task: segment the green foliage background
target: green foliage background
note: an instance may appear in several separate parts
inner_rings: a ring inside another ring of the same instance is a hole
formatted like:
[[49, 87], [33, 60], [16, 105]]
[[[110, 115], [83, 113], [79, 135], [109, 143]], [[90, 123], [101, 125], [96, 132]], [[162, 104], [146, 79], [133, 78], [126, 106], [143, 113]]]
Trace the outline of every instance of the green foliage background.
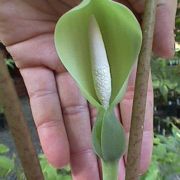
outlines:
[[140, 179], [143, 180], [179, 180], [180, 176], [180, 156], [179, 158], [180, 150], [180, 131], [176, 126], [172, 125], [173, 127], [172, 132], [173, 132], [171, 136], [166, 137], [161, 135], [155, 135], [154, 142], [153, 154], [152, 158], [152, 162], [149, 169], [145, 175]]

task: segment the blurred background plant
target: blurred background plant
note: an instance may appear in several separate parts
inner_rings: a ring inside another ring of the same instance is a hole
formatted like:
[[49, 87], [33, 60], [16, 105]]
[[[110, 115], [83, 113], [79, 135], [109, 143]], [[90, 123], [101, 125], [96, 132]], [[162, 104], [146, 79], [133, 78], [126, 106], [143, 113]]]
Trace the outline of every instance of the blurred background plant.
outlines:
[[156, 134], [154, 138], [154, 147], [153, 151], [152, 162], [150, 167], [148, 171], [141, 179], [142, 180], [179, 180], [180, 178], [180, 156], [179, 158], [180, 150], [180, 130], [175, 125], [171, 124], [172, 128], [172, 134], [168, 136], [167, 137], [162, 135]]
[[[175, 57], [171, 59], [168, 61], [161, 58], [153, 58], [152, 61], [152, 74], [154, 93], [154, 99], [155, 103], [154, 112], [154, 126], [155, 132], [160, 133], [166, 133], [164, 132], [170, 133], [168, 122], [169, 121], [173, 122], [177, 127], [180, 127], [179, 121], [178, 120], [180, 117], [180, 60], [179, 51], [177, 51]], [[175, 118], [168, 118], [170, 117], [177, 117]]]
[[[12, 75], [15, 68], [15, 64], [12, 58], [10, 56], [6, 59], [4, 59], [5, 62], [11, 75]], [[4, 114], [3, 106], [1, 105], [1, 101], [0, 104], [0, 128], [4, 128], [6, 125], [6, 121], [3, 119], [5, 119]]]
[[[14, 154], [11, 156], [8, 155], [9, 151], [10, 151], [8, 147], [6, 145], [0, 144], [0, 179], [7, 180], [16, 180], [14, 179], [21, 180], [26, 180], [26, 178], [20, 165], [17, 165], [20, 163], [16, 162], [18, 160], [17, 156]], [[71, 180], [71, 174], [70, 167], [68, 166], [62, 169], [56, 170], [58, 169], [53, 168], [47, 161], [44, 155], [45, 154], [40, 153], [39, 156], [39, 158], [41, 166], [44, 176], [45, 180]]]

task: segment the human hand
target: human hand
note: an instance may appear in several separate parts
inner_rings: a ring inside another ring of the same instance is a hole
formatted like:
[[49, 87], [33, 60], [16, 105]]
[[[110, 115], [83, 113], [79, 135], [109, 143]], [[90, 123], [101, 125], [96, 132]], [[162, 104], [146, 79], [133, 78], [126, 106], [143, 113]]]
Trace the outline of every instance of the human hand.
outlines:
[[[175, 36], [174, 32], [175, 28], [175, 18], [177, 6], [177, 0], [170, 0], [172, 1], [164, 0], [157, 0], [157, 7], [156, 20], [154, 36], [153, 50], [155, 54], [162, 57], [169, 58], [173, 56], [175, 51], [175, 42], [174, 38]], [[128, 1], [129, 3], [129, 7], [133, 9], [136, 14], [137, 12], [137, 16], [141, 17], [141, 16], [144, 11], [145, 0], [120, 0], [118, 1], [122, 1], [126, 3]]]
[[[91, 139], [91, 129], [94, 119], [96, 113], [94, 109], [90, 107], [86, 100], [82, 97], [79, 91], [71, 77], [65, 70], [58, 58], [54, 47], [53, 36], [54, 27], [58, 19], [61, 15], [79, 2], [78, 0], [59, 1], [61, 0], [47, 1], [39, 0], [38, 2], [34, 0], [25, 0], [27, 1], [18, 0], [10, 1], [0, 0], [0, 40], [4, 43], [14, 59], [24, 79], [30, 98], [31, 108], [40, 139], [43, 150], [50, 163], [57, 167], [62, 167], [70, 161], [72, 168], [73, 179], [77, 180], [92, 179], [99, 180], [99, 171], [97, 159], [92, 150]], [[149, 164], [152, 148], [152, 141], [153, 135], [152, 131], [153, 97], [151, 82], [150, 80], [149, 86], [144, 134], [142, 152], [141, 173], [145, 171]], [[116, 108], [117, 116], [121, 116], [122, 122], [128, 135], [130, 123], [130, 111], [132, 106], [132, 102], [134, 86], [134, 72], [130, 78], [127, 92], [122, 102]], [[124, 159], [120, 160], [120, 179], [123, 179], [125, 170], [124, 163]], [[169, 22], [173, 21], [173, 16], [171, 20], [167, 21], [166, 30]], [[167, 56], [167, 51], [164, 50], [163, 56]], [[169, 12], [173, 13], [173, 9], [169, 9]], [[158, 31], [162, 28], [157, 22], [157, 26], [161, 27]], [[135, 9], [140, 11], [140, 7]], [[168, 31], [169, 37], [171, 32]], [[155, 46], [160, 46], [155, 43]], [[165, 36], [167, 38], [167, 31]], [[154, 41], [158, 43], [159, 41]]]

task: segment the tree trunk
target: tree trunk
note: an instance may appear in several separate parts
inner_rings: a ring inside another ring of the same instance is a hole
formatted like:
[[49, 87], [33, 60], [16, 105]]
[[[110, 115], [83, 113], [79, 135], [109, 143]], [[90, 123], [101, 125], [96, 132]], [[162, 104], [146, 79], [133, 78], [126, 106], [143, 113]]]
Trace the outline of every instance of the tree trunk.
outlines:
[[138, 180], [139, 178], [139, 173], [141, 149], [143, 133], [144, 122], [145, 114], [146, 100], [147, 96], [148, 82], [150, 70], [150, 64], [152, 49], [153, 38], [155, 21], [156, 9], [156, 0], [146, 0], [145, 3], [145, 11], [143, 21], [143, 41], [140, 55], [139, 59], [138, 64], [135, 87], [134, 101], [133, 104], [132, 116], [129, 141], [128, 154], [127, 160], [126, 175], [126, 180]]
[[5, 56], [5, 52], [4, 52], [1, 47], [0, 52], [0, 98], [8, 124], [9, 128], [14, 140], [18, 154], [20, 158], [25, 174], [26, 178], [29, 180], [44, 180], [43, 176], [37, 156], [34, 148], [28, 128], [25, 119], [23, 115], [18, 97], [16, 93], [15, 89], [4, 60]]

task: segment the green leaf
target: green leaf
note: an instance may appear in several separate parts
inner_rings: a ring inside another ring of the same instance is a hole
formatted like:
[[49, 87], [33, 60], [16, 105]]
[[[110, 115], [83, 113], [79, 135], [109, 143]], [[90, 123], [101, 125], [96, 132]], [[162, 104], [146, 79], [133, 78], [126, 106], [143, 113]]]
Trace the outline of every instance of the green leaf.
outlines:
[[47, 180], [52, 180], [50, 179], [55, 180], [57, 179], [57, 174], [56, 169], [49, 165], [49, 166], [46, 167], [43, 171], [43, 173], [47, 176], [45, 176]]
[[3, 154], [9, 152], [9, 148], [6, 146], [2, 144], [0, 144], [0, 154]]
[[160, 80], [156, 79], [154, 79], [153, 82], [153, 87], [154, 89], [158, 89], [160, 86]]
[[5, 59], [6, 64], [10, 69], [14, 69], [15, 68], [15, 64], [13, 60], [9, 58], [10, 59]]
[[125, 140], [125, 134], [123, 129], [122, 126], [119, 121], [116, 117], [114, 113], [115, 112], [109, 111], [111, 110], [105, 111], [101, 110], [98, 115], [97, 118], [97, 120], [94, 125], [92, 135], [93, 133], [93, 145], [96, 153], [105, 161], [115, 161], [119, 159], [121, 157], [124, 152], [126, 147]]
[[57, 52], [62, 62], [66, 68], [70, 73], [77, 83], [85, 97], [89, 100], [90, 103], [97, 107], [102, 107], [97, 97], [94, 86], [92, 73], [91, 66], [91, 59], [89, 45], [89, 20], [92, 15], [95, 17], [100, 28], [106, 51], [110, 67], [112, 84], [112, 90], [111, 99], [110, 103], [111, 107], [115, 106], [117, 102], [121, 99], [124, 94], [126, 88], [127, 82], [128, 77], [131, 71], [132, 67], [136, 60], [140, 51], [142, 36], [140, 25], [131, 11], [123, 5], [109, 0], [103, 0], [99, 1], [91, 0], [84, 0], [81, 4], [65, 14], [61, 17], [56, 26], [55, 33], [55, 44]]
[[147, 173], [142, 176], [141, 179], [142, 180], [156, 180], [160, 179], [158, 178], [160, 174], [160, 172], [158, 171], [160, 171], [158, 166], [158, 162], [156, 161], [152, 161], [151, 165]]
[[14, 161], [10, 159], [5, 156], [0, 156], [0, 177], [4, 177], [5, 176], [9, 173], [14, 169]]
[[166, 146], [163, 144], [159, 144], [158, 146], [154, 148], [154, 152], [157, 156], [159, 158], [164, 158], [166, 155], [167, 151], [166, 150]]
[[44, 176], [46, 180], [70, 180], [72, 179], [70, 173], [70, 167], [68, 167], [68, 166], [62, 169], [60, 169], [58, 170], [51, 166], [48, 162], [45, 156], [43, 155], [45, 154], [40, 154], [39, 157], [41, 166]]
[[167, 102], [168, 98], [168, 87], [165, 85], [164, 85], [160, 87], [160, 91], [165, 101]]
[[153, 141], [153, 144], [157, 145], [160, 144], [160, 139], [157, 137], [155, 137]]
[[176, 88], [178, 85], [177, 81], [173, 81], [169, 79], [165, 80], [164, 79], [164, 84], [170, 89], [172, 90]]

